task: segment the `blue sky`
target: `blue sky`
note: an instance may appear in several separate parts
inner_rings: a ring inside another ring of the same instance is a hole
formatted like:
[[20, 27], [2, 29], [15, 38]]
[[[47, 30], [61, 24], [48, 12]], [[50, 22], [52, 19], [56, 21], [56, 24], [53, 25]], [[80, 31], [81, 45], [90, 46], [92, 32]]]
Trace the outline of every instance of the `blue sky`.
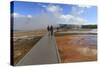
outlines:
[[[48, 24], [46, 25], [51, 24], [57, 23], [60, 24], [97, 24], [97, 8], [96, 6], [86, 5], [78, 5], [64, 4], [50, 3], [30, 2], [17, 1], [13, 1], [13, 6], [11, 2], [11, 4], [13, 7], [12, 6], [13, 12], [11, 12], [15, 19], [17, 19], [18, 22], [15, 23], [18, 23], [14, 25], [16, 26], [20, 25], [21, 26], [19, 22], [20, 20], [21, 22], [21, 23], [23, 22], [25, 26], [25, 23], [27, 20], [26, 21], [24, 20], [25, 19], [30, 18], [32, 21], [30, 23], [34, 22], [35, 24], [35, 22], [43, 24]], [[24, 16], [24, 18], [23, 20], [22, 16], [23, 18]], [[20, 16], [20, 19], [19, 18]]]
[[[13, 9], [14, 7], [14, 11], [12, 12], [24, 15], [30, 15], [35, 16], [33, 15], [38, 15], [44, 12], [45, 13], [48, 11], [44, 8], [47, 7], [48, 7], [48, 5], [60, 6], [58, 7], [62, 9], [62, 14], [65, 15], [70, 14], [72, 10], [72, 7], [74, 7], [78, 5], [74, 5], [62, 4], [54, 4], [56, 3], [52, 4], [48, 3], [44, 3], [30, 2], [25, 2], [15, 1], [14, 4]], [[90, 7], [84, 6], [81, 7], [84, 8], [80, 10], [79, 8], [80, 12], [82, 10], [84, 10], [84, 12], [78, 16], [82, 16], [80, 17], [85, 19], [90, 23], [94, 23], [94, 25], [97, 21], [97, 7], [93, 6], [88, 6]], [[80, 6], [79, 7], [80, 9]]]
[[[13, 8], [14, 6], [14, 11], [15, 13], [19, 13], [25, 15], [32, 14], [30, 15], [40, 14], [42, 12], [40, 11], [45, 11], [45, 9], [41, 6], [42, 4], [46, 6], [50, 5], [50, 3], [44, 3], [30, 2], [24, 2], [16, 1], [15, 0], [14, 4]], [[55, 4], [53, 5], [57, 5], [64, 9], [63, 13], [65, 14], [70, 12], [71, 10], [71, 6], [73, 5], [67, 5], [59, 4]]]

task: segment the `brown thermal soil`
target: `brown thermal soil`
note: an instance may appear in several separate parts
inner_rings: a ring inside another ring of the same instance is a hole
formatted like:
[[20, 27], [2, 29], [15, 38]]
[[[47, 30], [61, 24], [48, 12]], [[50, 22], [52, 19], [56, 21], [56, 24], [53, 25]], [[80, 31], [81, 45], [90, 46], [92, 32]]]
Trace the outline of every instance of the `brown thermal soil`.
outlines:
[[20, 61], [27, 53], [27, 51], [28, 53], [30, 49], [40, 40], [42, 36], [37, 36], [31, 39], [20, 39], [16, 40], [16, 42], [14, 42], [13, 46], [14, 44], [14, 65]]
[[56, 35], [56, 40], [59, 52], [61, 60], [62, 63], [69, 62], [73, 62], [88, 61], [96, 61], [97, 59], [97, 40], [96, 42], [97, 38], [96, 40], [97, 36], [95, 35], [60, 35], [62, 36], [58, 35], [60, 36]]
[[13, 32], [13, 36], [15, 37], [26, 36], [28, 35], [29, 36], [33, 35], [38, 36], [38, 35], [41, 36], [45, 35], [47, 32], [46, 30], [38, 30], [34, 31], [24, 31], [26, 32], [22, 31], [24, 32], [21, 31], [17, 32]]

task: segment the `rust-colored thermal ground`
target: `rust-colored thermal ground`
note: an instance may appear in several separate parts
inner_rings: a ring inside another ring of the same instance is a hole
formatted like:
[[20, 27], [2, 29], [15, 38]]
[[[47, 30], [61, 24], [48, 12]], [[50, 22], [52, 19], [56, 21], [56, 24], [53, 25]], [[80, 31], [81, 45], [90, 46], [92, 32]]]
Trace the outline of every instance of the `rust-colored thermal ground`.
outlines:
[[63, 63], [68, 62], [74, 62], [89, 61], [96, 61], [97, 59], [97, 40], [96, 42], [97, 38], [96, 40], [97, 36], [95, 35], [64, 35], [60, 36], [56, 36], [56, 40], [59, 52], [61, 58], [61, 62]]

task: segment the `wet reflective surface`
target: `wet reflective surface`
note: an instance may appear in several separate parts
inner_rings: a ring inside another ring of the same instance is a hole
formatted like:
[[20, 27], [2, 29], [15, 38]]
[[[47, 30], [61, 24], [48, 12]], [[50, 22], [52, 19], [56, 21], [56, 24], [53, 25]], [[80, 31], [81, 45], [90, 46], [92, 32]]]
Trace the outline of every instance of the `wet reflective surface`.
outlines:
[[63, 62], [74, 62], [89, 61], [93, 61], [97, 60], [97, 35], [93, 35], [89, 34], [91, 35], [66, 35], [62, 36], [64, 35], [60, 36], [56, 36], [56, 40], [60, 55], [62, 63]]

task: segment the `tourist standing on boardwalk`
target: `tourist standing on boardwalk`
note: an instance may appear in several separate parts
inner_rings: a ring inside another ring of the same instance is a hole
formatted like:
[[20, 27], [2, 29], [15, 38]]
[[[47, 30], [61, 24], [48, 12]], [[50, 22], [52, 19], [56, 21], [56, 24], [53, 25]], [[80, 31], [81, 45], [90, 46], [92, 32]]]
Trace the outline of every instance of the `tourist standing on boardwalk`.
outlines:
[[51, 37], [53, 34], [53, 26], [50, 27]]
[[48, 34], [50, 37], [50, 27], [48, 25], [47, 30], [48, 30]]

